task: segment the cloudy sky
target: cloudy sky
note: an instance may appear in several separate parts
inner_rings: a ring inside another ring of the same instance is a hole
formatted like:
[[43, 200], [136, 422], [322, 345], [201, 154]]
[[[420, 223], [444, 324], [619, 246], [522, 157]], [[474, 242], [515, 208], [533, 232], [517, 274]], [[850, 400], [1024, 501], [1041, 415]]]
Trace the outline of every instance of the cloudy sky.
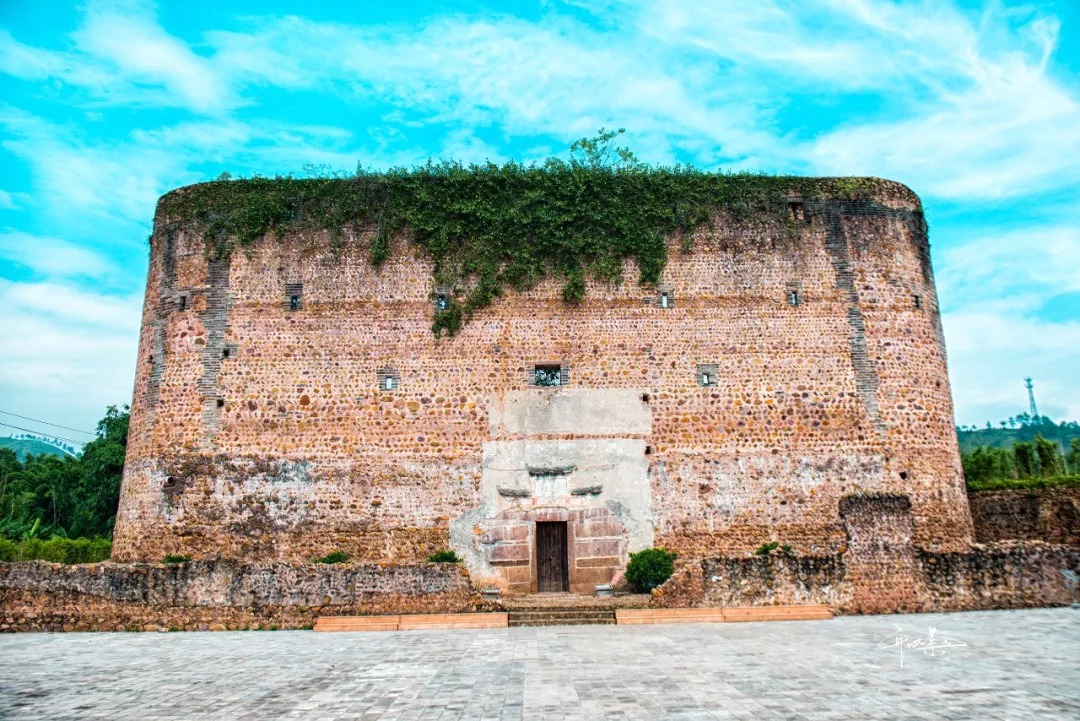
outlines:
[[606, 0], [502, 2], [164, 2], [159, 4], [6, 0], [0, 2], [0, 344], [0, 409], [90, 430], [106, 406], [130, 400], [150, 223], [157, 196], [174, 187], [220, 175], [295, 172], [310, 163], [345, 169], [411, 164], [439, 156], [470, 161], [543, 158], [602, 126], [627, 128], [628, 143], [644, 161], [788, 173], [882, 176], [906, 183], [922, 196], [927, 209], [959, 424], [994, 422], [1027, 409], [1022, 377], [1034, 376], [1041, 411], [1057, 419], [1080, 419], [1080, 7], [1078, 0]]

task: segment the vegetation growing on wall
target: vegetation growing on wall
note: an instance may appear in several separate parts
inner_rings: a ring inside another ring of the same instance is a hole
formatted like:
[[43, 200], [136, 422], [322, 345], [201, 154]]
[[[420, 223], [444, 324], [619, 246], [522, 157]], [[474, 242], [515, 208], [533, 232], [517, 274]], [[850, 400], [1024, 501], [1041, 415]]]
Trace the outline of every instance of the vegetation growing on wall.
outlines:
[[822, 179], [742, 173], [708, 173], [687, 166], [657, 167], [639, 162], [630, 151], [614, 142], [622, 131], [601, 130], [598, 136], [573, 143], [569, 160], [550, 158], [541, 164], [516, 163], [469, 165], [447, 161], [374, 173], [360, 169], [354, 177], [255, 178], [204, 183], [164, 196], [159, 209], [164, 219], [192, 225], [206, 237], [211, 253], [221, 254], [249, 246], [266, 233], [330, 232], [333, 246], [340, 249], [344, 230], [372, 232], [368, 253], [376, 265], [388, 258], [391, 236], [405, 232], [434, 261], [435, 282], [455, 289], [447, 308], [436, 314], [432, 331], [454, 333], [469, 317], [508, 289], [527, 289], [549, 274], [563, 280], [562, 300], [573, 305], [583, 299], [586, 277], [618, 283], [626, 260], [636, 262], [643, 285], [657, 282], [667, 260], [667, 235], [679, 233], [688, 251], [692, 231], [722, 209], [739, 217], [768, 213], [787, 215], [787, 197], [860, 197], [874, 189], [868, 179]]

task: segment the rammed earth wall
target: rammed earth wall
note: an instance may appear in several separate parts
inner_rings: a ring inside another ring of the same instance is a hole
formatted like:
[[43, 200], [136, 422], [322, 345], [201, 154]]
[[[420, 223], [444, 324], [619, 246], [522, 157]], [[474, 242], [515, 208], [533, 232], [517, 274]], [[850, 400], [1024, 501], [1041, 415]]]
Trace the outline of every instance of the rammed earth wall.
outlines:
[[[297, 562], [340, 549], [365, 562], [417, 563], [439, 548], [454, 547], [474, 574], [519, 592], [536, 589], [535, 522], [567, 520], [571, 588], [618, 580], [629, 552], [654, 544], [697, 558], [745, 555], [767, 540], [779, 539], [803, 555], [834, 556], [847, 544], [839, 500], [854, 491], [902, 494], [911, 502], [911, 543], [932, 551], [965, 551], [973, 535], [961, 474], [938, 308], [920, 200], [903, 185], [874, 180], [861, 200], [799, 199], [802, 208], [742, 220], [720, 211], [687, 242], [672, 236], [659, 287], [641, 287], [629, 260], [620, 286], [588, 281], [583, 302], [570, 306], [561, 299], [562, 279], [546, 279], [528, 291], [507, 293], [476, 314], [454, 337], [435, 338], [430, 330], [437, 300], [432, 262], [398, 235], [382, 267], [369, 263], [370, 227], [283, 237], [270, 233], [222, 258], [192, 226], [160, 212], [153, 232], [129, 444], [114, 546], [117, 561], [158, 561], [167, 553]], [[559, 364], [567, 385], [552, 389], [531, 387], [532, 367]]]

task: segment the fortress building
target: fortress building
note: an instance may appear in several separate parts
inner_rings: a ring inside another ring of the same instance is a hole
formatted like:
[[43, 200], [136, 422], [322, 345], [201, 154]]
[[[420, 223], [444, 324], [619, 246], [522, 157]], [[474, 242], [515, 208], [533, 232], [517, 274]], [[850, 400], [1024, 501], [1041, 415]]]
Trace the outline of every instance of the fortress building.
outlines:
[[[954, 427], [945, 351], [920, 199], [902, 185], [880, 180], [801, 179], [747, 214], [730, 203], [710, 208], [706, 219], [664, 235], [666, 257], [653, 282], [641, 283], [637, 261], [621, 256], [622, 282], [606, 282], [586, 273], [580, 302], [567, 302], [563, 278], [545, 276], [467, 308], [457, 333], [433, 332], [433, 321], [457, 310], [478, 282], [465, 268], [452, 281], [405, 224], [388, 234], [370, 212], [337, 227], [261, 226], [257, 212], [233, 227], [219, 222], [224, 210], [185, 215], [185, 201], [233, 182], [174, 190], [160, 202], [153, 232], [128, 450], [113, 552], [116, 560], [159, 560], [166, 554], [303, 562], [339, 549], [362, 561], [407, 564], [449, 547], [464, 559], [473, 577], [499, 581], [508, 591], [591, 590], [595, 584], [618, 581], [631, 551], [664, 546], [687, 558], [751, 553], [766, 541], [791, 545], [797, 554], [824, 555], [843, 551], [842, 499], [852, 495], [902, 495], [910, 499], [915, 545], [933, 551], [967, 550], [973, 536]], [[228, 245], [228, 228], [246, 228], [247, 242]]]

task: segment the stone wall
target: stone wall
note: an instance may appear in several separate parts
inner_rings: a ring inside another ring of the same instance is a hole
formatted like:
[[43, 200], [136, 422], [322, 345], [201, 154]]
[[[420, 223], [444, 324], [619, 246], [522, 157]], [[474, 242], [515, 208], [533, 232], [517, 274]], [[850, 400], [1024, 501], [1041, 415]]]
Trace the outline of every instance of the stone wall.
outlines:
[[1015, 542], [973, 545], [961, 552], [932, 553], [912, 546], [912, 513], [905, 497], [876, 495], [845, 498], [841, 510], [850, 543], [839, 553], [816, 558], [776, 553], [766, 556], [695, 559], [681, 564], [675, 575], [655, 592], [651, 603], [654, 607], [808, 605], [826, 605], [841, 614], [927, 612], [1054, 606], [1072, 603], [1074, 596], [1062, 571], [1080, 572], [1080, 548], [1036, 542]]
[[[167, 553], [259, 561], [302, 561], [340, 549], [363, 561], [414, 563], [449, 545], [465, 557], [472, 573], [520, 590], [533, 587], [530, 526], [543, 514], [583, 523], [577, 584], [616, 577], [629, 552], [650, 544], [679, 550], [684, 558], [745, 555], [765, 541], [778, 540], [811, 557], [837, 554], [847, 542], [838, 501], [854, 492], [899, 493], [911, 500], [912, 542], [931, 551], [963, 551], [971, 540], [971, 521], [961, 474], [936, 296], [920, 202], [902, 185], [875, 180], [874, 198], [858, 201], [805, 199], [805, 220], [786, 219], [779, 213], [745, 220], [721, 214], [694, 234], [691, 253], [673, 236], [662, 283], [674, 300], [664, 309], [629, 262], [619, 286], [590, 281], [581, 305], [563, 304], [557, 279], [502, 297], [475, 315], [454, 338], [433, 338], [433, 294], [432, 264], [399, 236], [381, 269], [367, 262], [371, 228], [344, 228], [339, 244], [325, 235], [262, 238], [249, 250], [210, 260], [203, 239], [193, 229], [160, 214], [155, 221], [124, 478], [115, 534], [115, 560], [158, 561]], [[555, 390], [530, 388], [530, 369], [538, 364], [561, 364], [568, 385]], [[545, 476], [542, 459], [567, 465]], [[392, 391], [378, 385], [387, 376], [396, 379]], [[493, 467], [495, 457], [516, 464]]]
[[0, 630], [132, 630], [234, 628], [308, 628], [320, 615], [474, 611], [479, 602], [466, 572], [455, 564], [426, 564], [413, 566], [257, 564], [245, 565], [230, 561], [197, 561], [180, 564], [123, 564], [107, 563], [71, 566], [36, 561], [23, 563], [0, 563]]
[[1053, 488], [1025, 490], [986, 491], [968, 493], [973, 518], [976, 540], [981, 543], [1012, 540], [1034, 540], [1067, 545], [1080, 545], [1080, 488]]

